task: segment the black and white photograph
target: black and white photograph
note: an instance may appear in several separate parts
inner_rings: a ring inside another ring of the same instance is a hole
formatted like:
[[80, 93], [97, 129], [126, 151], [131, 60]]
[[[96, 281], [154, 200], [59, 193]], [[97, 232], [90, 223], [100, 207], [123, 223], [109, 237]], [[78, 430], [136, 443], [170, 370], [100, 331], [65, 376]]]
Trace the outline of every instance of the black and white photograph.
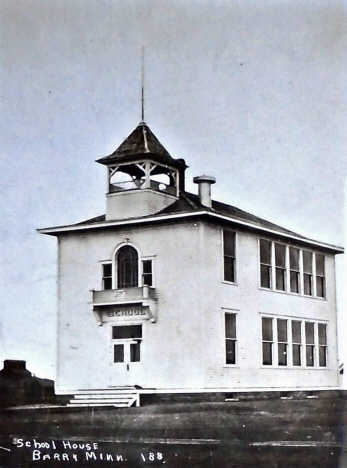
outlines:
[[0, 4], [0, 199], [1, 213], [0, 252], [1, 270], [0, 347], [0, 468], [74, 467], [263, 468], [347, 468], [347, 381], [343, 371], [347, 358], [347, 263], [345, 259], [347, 187], [347, 0], [51, 0], [3, 0]]

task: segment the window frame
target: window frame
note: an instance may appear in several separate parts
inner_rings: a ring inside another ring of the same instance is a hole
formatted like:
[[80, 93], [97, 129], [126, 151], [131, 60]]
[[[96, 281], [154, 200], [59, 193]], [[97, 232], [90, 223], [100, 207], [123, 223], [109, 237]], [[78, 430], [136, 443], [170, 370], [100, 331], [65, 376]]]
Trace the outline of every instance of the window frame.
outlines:
[[[274, 276], [275, 274], [274, 283], [274, 287], [276, 291], [286, 292], [287, 288], [287, 267], [288, 269], [287, 260], [287, 247], [286, 245], [279, 242], [273, 242], [274, 254]], [[284, 249], [284, 265], [281, 265], [277, 263], [277, 247], [285, 248]], [[279, 288], [278, 285], [278, 278], [277, 273], [280, 272], [282, 277], [283, 274], [283, 289]]]
[[[267, 316], [261, 316], [261, 359], [262, 367], [266, 368], [273, 367], [276, 361], [275, 352], [276, 354], [275, 345], [275, 341], [274, 332], [275, 334], [274, 326], [274, 322], [273, 317]], [[269, 320], [271, 324], [271, 340], [266, 340], [264, 339], [263, 328], [263, 320]], [[270, 353], [271, 361], [269, 364], [265, 364], [264, 361], [264, 343], [270, 344]]]
[[[101, 267], [101, 290], [112, 290], [113, 288], [113, 276], [114, 278], [113, 269], [113, 263], [110, 259], [110, 261], [102, 261], [100, 265]], [[105, 276], [104, 272], [104, 268], [106, 265], [111, 267], [111, 276]], [[108, 280], [106, 279], [111, 279], [111, 287], [109, 288], [105, 288], [105, 280]]]
[[[223, 322], [224, 349], [222, 350], [224, 351], [223, 356], [223, 360], [224, 364], [223, 367], [238, 367], [238, 340], [237, 335], [238, 319], [237, 314], [238, 316], [238, 310], [222, 308]], [[235, 338], [230, 338], [226, 336], [226, 316], [227, 314], [232, 315], [235, 317]], [[232, 341], [235, 343], [234, 346], [235, 362], [234, 364], [225, 362], [227, 361], [226, 356], [227, 358], [227, 344], [226, 346], [227, 341]]]
[[[326, 298], [326, 256], [323, 254], [319, 253], [315, 253], [314, 263], [315, 269], [315, 285], [316, 289], [315, 290], [315, 294], [318, 298], [322, 298], [322, 299]], [[320, 274], [317, 272], [317, 256], [322, 258], [322, 268], [323, 272], [324, 273]], [[321, 278], [322, 280], [322, 296], [318, 294], [317, 282], [317, 278]]]
[[[259, 275], [259, 289], [266, 291], [270, 291], [294, 295], [303, 297], [327, 300], [326, 254], [305, 248], [298, 247], [297, 245], [285, 244], [280, 241], [267, 239], [262, 237], [258, 239], [258, 253]], [[285, 248], [285, 268], [277, 265], [276, 258], [276, 245], [283, 245]], [[261, 241], [270, 243], [270, 264], [261, 261]], [[285, 290], [277, 289], [277, 282], [276, 273], [279, 268], [284, 272], [284, 280]], [[269, 270], [270, 287], [262, 286], [262, 266], [266, 266]], [[304, 270], [304, 251], [311, 255], [311, 268], [312, 272], [309, 273]], [[298, 270], [293, 267], [290, 260], [291, 249], [298, 251], [299, 258], [298, 259]], [[312, 294], [305, 294], [305, 275], [310, 275], [311, 281], [311, 290]], [[291, 291], [291, 278], [292, 273], [296, 274], [296, 280], [299, 292]], [[318, 256], [322, 256], [323, 268], [322, 266], [323, 273], [317, 274], [316, 266]], [[317, 294], [317, 278], [320, 278], [323, 285], [323, 296]]]
[[[272, 245], [272, 241], [271, 241], [267, 239], [259, 239], [258, 247], [259, 257], [259, 285], [261, 289], [270, 290], [274, 289], [273, 288], [273, 263], [272, 259], [273, 255], [272, 251], [273, 249]], [[261, 242], [263, 241], [269, 243], [270, 263], [266, 263], [261, 261]], [[267, 269], [267, 274], [269, 285], [269, 287], [265, 286], [262, 286], [262, 266], [265, 266]]]
[[155, 256], [143, 256], [145, 257], [141, 257], [140, 261], [141, 265], [141, 286], [145, 286], [144, 277], [145, 273], [144, 272], [144, 262], [149, 261], [151, 262], [151, 268], [152, 284], [146, 286], [153, 287], [151, 288], [155, 287], [155, 264], [154, 260]]
[[[119, 364], [135, 364], [143, 362], [143, 344], [145, 336], [145, 328], [146, 328], [142, 322], [130, 321], [125, 323], [123, 322], [118, 324], [110, 323], [110, 334], [111, 356], [111, 361], [112, 365]], [[141, 336], [134, 338], [114, 338], [113, 329], [117, 327], [127, 327], [136, 326], [140, 327], [141, 331]], [[123, 346], [123, 361], [115, 361], [115, 345]], [[139, 353], [139, 360], [132, 360], [131, 355], [132, 344], [137, 344]], [[129, 349], [129, 356], [126, 355], [125, 350], [125, 345], [127, 345]], [[129, 361], [126, 360], [126, 357], [129, 357]]]
[[[319, 322], [317, 326], [318, 344], [318, 361], [317, 363], [319, 368], [327, 368], [328, 366], [328, 324], [326, 323]], [[319, 330], [320, 326], [324, 327], [324, 333], [325, 343], [323, 344], [320, 343], [320, 334]], [[320, 350], [324, 348], [324, 353], [325, 365], [321, 365], [321, 355]]]
[[[288, 369], [298, 370], [303, 369], [327, 370], [330, 368], [329, 359], [329, 344], [328, 335], [329, 323], [328, 321], [298, 317], [279, 315], [273, 315], [265, 313], [260, 313], [260, 317], [261, 357], [261, 368]], [[263, 348], [262, 319], [271, 319], [272, 321], [272, 364], [263, 364]], [[278, 320], [287, 320], [287, 365], [279, 365], [278, 345], [282, 343], [278, 341]], [[300, 327], [301, 343], [295, 342], [293, 338], [293, 322], [300, 322]], [[307, 342], [306, 335], [306, 323], [313, 324], [314, 339], [312, 344]], [[301, 365], [294, 364], [294, 345], [300, 345], [300, 357]], [[313, 366], [307, 365], [307, 346], [313, 346]], [[325, 344], [319, 345], [319, 325], [325, 326]], [[320, 365], [320, 347], [325, 347], [325, 366]]]
[[[226, 228], [223, 228], [222, 231], [222, 281], [223, 283], [232, 284], [237, 284], [237, 269], [236, 265], [237, 251], [237, 234], [234, 230]], [[233, 240], [234, 244], [233, 248], [234, 252], [234, 256], [228, 255], [226, 255], [225, 250], [225, 235], [226, 231], [233, 234]], [[225, 263], [225, 259], [227, 258], [231, 258], [232, 260], [233, 272], [233, 281], [226, 279], [225, 278], [226, 274]]]

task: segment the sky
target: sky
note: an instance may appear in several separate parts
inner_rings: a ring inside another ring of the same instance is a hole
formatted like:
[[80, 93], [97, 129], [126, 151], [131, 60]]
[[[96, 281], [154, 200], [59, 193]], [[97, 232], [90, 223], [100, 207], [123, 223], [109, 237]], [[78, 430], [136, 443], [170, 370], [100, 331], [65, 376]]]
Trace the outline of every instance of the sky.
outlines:
[[[55, 378], [57, 248], [55, 239], [38, 234], [35, 229], [82, 221], [105, 212], [106, 172], [95, 160], [112, 152], [141, 120], [141, 49], [145, 46], [145, 120], [173, 157], [185, 159], [188, 165], [187, 189], [196, 193], [193, 176], [205, 174], [216, 176], [217, 182], [213, 187], [213, 198], [231, 204], [311, 238], [337, 245], [345, 244], [344, 185], [346, 178], [347, 121], [346, 116], [347, 88], [347, 8], [345, 0], [203, 0], [131, 0], [3, 0], [0, 4], [0, 204], [0, 359], [25, 359], [30, 370], [40, 377]], [[344, 262], [338, 258], [340, 342], [341, 361], [347, 362], [347, 345], [343, 344], [346, 321], [343, 314]]]

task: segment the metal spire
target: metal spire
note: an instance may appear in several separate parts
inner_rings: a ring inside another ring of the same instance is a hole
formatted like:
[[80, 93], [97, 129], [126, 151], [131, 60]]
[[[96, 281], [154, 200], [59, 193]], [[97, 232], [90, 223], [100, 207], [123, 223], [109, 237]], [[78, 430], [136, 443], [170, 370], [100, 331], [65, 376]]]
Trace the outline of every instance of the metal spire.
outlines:
[[145, 49], [143, 45], [142, 47], [142, 55], [141, 59], [142, 63], [141, 72], [141, 120], [144, 124], [145, 112], [144, 94], [145, 80]]

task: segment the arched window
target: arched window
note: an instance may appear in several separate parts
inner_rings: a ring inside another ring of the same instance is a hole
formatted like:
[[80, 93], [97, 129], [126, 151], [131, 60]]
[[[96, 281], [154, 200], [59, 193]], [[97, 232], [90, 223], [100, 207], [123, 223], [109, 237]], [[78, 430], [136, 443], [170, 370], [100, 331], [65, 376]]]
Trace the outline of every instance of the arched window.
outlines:
[[116, 260], [117, 270], [117, 289], [123, 289], [127, 288], [138, 287], [138, 254], [135, 248], [131, 246], [127, 245], [120, 248], [117, 254]]

